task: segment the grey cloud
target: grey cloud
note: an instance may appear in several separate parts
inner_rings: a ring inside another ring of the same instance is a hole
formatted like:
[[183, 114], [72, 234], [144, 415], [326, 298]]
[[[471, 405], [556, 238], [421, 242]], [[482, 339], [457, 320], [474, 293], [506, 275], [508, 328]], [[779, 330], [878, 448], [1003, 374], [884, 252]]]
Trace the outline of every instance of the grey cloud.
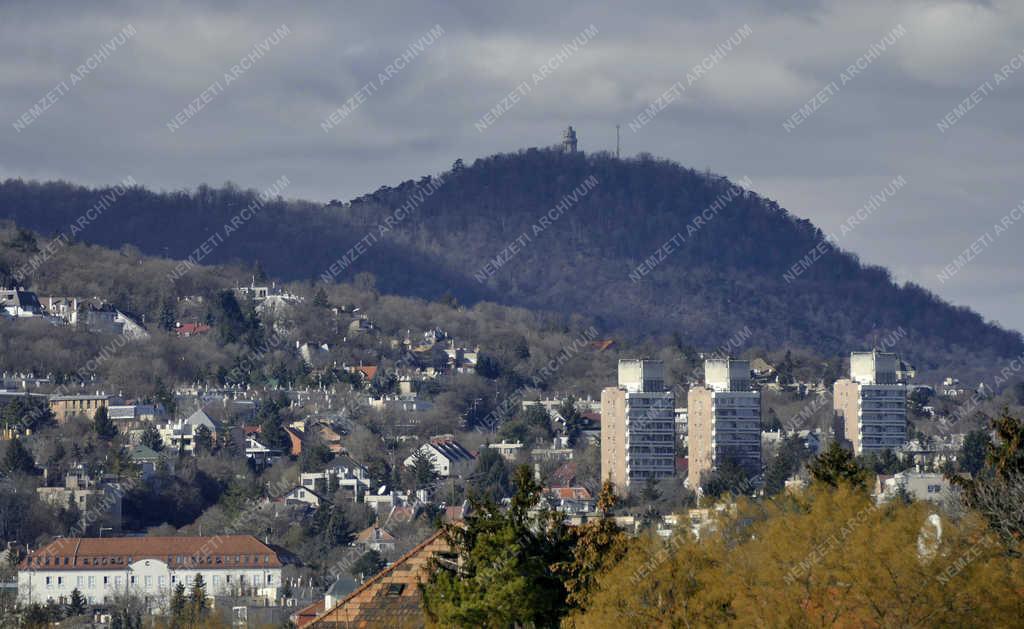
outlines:
[[[125, 2], [6, 3], [0, 29], [0, 175], [67, 179], [93, 185], [114, 182], [129, 174], [153, 188], [171, 189], [230, 180], [259, 189], [285, 173], [293, 182], [289, 194], [319, 200], [350, 197], [489, 153], [554, 143], [565, 123], [575, 124], [585, 150], [613, 148], [615, 123], [624, 124], [623, 145], [627, 154], [645, 151], [754, 182], [759, 191], [828, 230], [898, 173], [907, 176], [909, 187], [851, 235], [847, 246], [869, 262], [890, 266], [900, 280], [912, 280], [1015, 328], [1024, 328], [1024, 279], [1009, 271], [1024, 262], [1021, 224], [946, 284], [934, 276], [977, 235], [979, 222], [998, 218], [1024, 197], [1019, 181], [1019, 149], [1013, 133], [1024, 96], [1024, 70], [1008, 78], [944, 135], [934, 124], [1019, 51], [1024, 40], [1024, 8], [1015, 3], [768, 1], [678, 3], [667, 0], [642, 4], [429, 2], [408, 5], [312, 3], [179, 2], [157, 7]], [[743, 23], [751, 25], [752, 35], [638, 133], [626, 132], [626, 123]], [[123, 26], [131, 23], [139, 33], [20, 134], [10, 124]], [[592, 23], [601, 32], [485, 132], [472, 124], [558, 48]], [[908, 33], [801, 125], [787, 134], [781, 123], [889, 30], [901, 23]], [[281, 23], [293, 31], [174, 135], [164, 124]], [[436, 23], [446, 34], [328, 134], [319, 123]]]

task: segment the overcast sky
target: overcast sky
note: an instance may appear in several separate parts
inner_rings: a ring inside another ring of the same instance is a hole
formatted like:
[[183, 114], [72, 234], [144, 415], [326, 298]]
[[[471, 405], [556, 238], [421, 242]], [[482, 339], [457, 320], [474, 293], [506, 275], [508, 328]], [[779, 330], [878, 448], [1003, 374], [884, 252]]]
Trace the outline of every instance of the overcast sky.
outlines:
[[[737, 179], [749, 177], [755, 190], [831, 233], [900, 175], [907, 183], [840, 238], [840, 245], [875, 263], [1010, 327], [1024, 330], [1024, 220], [1010, 212], [1024, 200], [1020, 179], [1024, 101], [1024, 2], [817, 2], [809, 1], [608, 3], [608, 8], [553, 2], [282, 3], [182, 2], [143, 7], [113, 2], [0, 2], [0, 177], [59, 178], [96, 186], [130, 177], [151, 188], [168, 190], [229, 181], [261, 190], [285, 174], [292, 182], [285, 195], [323, 201], [347, 198], [446, 168], [454, 161], [556, 142], [567, 123], [576, 126], [583, 150], [614, 149], [616, 123], [621, 124], [624, 155], [645, 151]], [[487, 126], [482, 117], [525, 82], [514, 105]], [[974, 242], [973, 258], [943, 282], [938, 275]], [[628, 124], [675, 84], [648, 123]], [[358, 107], [323, 130], [330, 115], [352, 98]], [[741, 42], [716, 58], [707, 57], [731, 36]], [[413, 45], [415, 57], [381, 77]], [[576, 38], [576, 51], [549, 61]], [[949, 113], [973, 93], [970, 110]], [[182, 113], [198, 98], [201, 110]], [[993, 225], [1010, 216], [999, 233]]]

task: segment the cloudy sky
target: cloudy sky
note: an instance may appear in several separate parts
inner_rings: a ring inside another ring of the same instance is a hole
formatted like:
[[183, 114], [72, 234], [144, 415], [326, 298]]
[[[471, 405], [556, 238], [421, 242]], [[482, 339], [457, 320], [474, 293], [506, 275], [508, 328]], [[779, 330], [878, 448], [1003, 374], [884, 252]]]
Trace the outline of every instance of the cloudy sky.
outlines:
[[[1024, 330], [1024, 222], [1017, 207], [1023, 200], [1021, 114], [1024, 103], [1024, 2], [781, 1], [608, 3], [607, 7], [548, 2], [293, 3], [171, 2], [158, 7], [116, 2], [1, 2], [0, 7], [0, 177], [59, 178], [86, 184], [110, 184], [131, 176], [148, 187], [168, 190], [229, 181], [261, 190], [285, 174], [292, 183], [285, 195], [319, 200], [344, 199], [495, 152], [555, 143], [566, 123], [576, 126], [583, 150], [614, 149], [616, 123], [622, 125], [623, 154], [647, 152], [738, 179], [749, 177], [755, 190], [831, 233], [897, 176], [907, 183], [839, 239], [842, 246], [873, 262], [1010, 327]], [[524, 83], [516, 103], [489, 125], [479, 124], [483, 116]], [[974, 242], [973, 258], [943, 281], [937, 276]], [[628, 125], [675, 84], [650, 122]], [[347, 101], [358, 106], [324, 131], [324, 121]], [[414, 57], [384, 81], [382, 74], [413, 45]], [[742, 41], [714, 60], [708, 56], [731, 36]], [[563, 59], [549, 60], [574, 39], [585, 42]], [[953, 110], [972, 97], [970, 109]], [[553, 70], [537, 80], [545, 63]]]

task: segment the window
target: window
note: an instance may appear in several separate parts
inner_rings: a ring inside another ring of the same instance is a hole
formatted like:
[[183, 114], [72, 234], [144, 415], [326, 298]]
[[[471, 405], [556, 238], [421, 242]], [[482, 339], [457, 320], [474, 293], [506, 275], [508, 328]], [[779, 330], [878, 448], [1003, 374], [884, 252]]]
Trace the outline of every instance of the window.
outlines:
[[405, 588], [405, 584], [401, 583], [388, 583], [385, 593], [385, 596], [392, 597], [396, 597], [401, 595]]
[[164, 576], [159, 576], [158, 579], [158, 587], [162, 589], [166, 586], [166, 577]]
[[63, 578], [61, 577], [57, 577], [57, 585], [59, 586], [63, 584]]
[[120, 587], [122, 583], [122, 577], [118, 576], [115, 576], [114, 580], [114, 584], [116, 588], [120, 588]]
[[941, 485], [928, 485], [927, 490], [928, 493], [940, 493], [941, 489]]
[[215, 587], [220, 585], [220, 576], [214, 574], [212, 582]]
[[144, 587], [148, 589], [152, 587], [152, 576], [148, 575], [147, 574], [144, 578]]
[[94, 589], [95, 587], [95, 577], [93, 576], [89, 576], [88, 579], [88, 588], [90, 589]]
[[103, 580], [104, 589], [109, 589], [109, 577], [104, 575]]
[[48, 587], [49, 589], [52, 585], [51, 581], [51, 577], [46, 577], [45, 580], [47, 589]]
[[78, 576], [76, 582], [77, 587], [79, 588], [83, 587], [84, 583], [84, 577], [80, 576]]

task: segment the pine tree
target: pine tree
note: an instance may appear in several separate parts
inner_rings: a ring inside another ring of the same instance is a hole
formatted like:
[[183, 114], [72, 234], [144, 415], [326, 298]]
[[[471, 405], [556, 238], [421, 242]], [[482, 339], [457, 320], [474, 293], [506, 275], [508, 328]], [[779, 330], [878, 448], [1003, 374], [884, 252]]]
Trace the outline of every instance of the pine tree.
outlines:
[[166, 296], [163, 301], [161, 308], [159, 320], [160, 327], [166, 331], [174, 330], [177, 322], [176, 311], [176, 304], [172, 296]]
[[76, 616], [84, 614], [87, 609], [87, 601], [83, 594], [76, 588], [72, 591], [67, 608], [67, 616]]
[[192, 624], [199, 625], [206, 618], [208, 611], [206, 597], [205, 583], [201, 574], [196, 574], [194, 578], [188, 602], [189, 612], [189, 617]]
[[320, 307], [327, 308], [330, 306], [327, 294], [323, 287], [320, 287], [315, 294], [313, 300], [313, 305]]
[[196, 430], [194, 438], [194, 445], [197, 452], [201, 451], [207, 453], [212, 451], [213, 443], [212, 434], [208, 427], [201, 425]]
[[438, 479], [438, 474], [434, 467], [432, 457], [423, 450], [417, 450], [412, 456], [411, 464], [408, 466], [409, 474], [415, 489], [424, 489], [430, 487]]
[[158, 429], [154, 423], [148, 423], [140, 439], [141, 444], [157, 452], [161, 451], [163, 449], [164, 445]]
[[171, 596], [169, 604], [169, 608], [171, 619], [171, 625], [172, 629], [177, 629], [185, 625], [187, 621], [187, 606], [188, 602], [184, 582], [178, 581]]
[[857, 488], [866, 490], [868, 485], [868, 472], [857, 461], [851, 452], [833, 441], [825, 452], [821, 454], [808, 464], [808, 470], [815, 481], [820, 482], [836, 487], [841, 483], [847, 483]]
[[35, 463], [31, 454], [22, 443], [20, 439], [14, 438], [8, 444], [3, 461], [3, 468], [6, 473], [30, 473], [34, 471], [35, 467]]
[[93, 426], [96, 433], [103, 439], [112, 439], [117, 433], [117, 428], [109, 417], [106, 406], [101, 406], [95, 411]]
[[626, 552], [628, 539], [624, 532], [613, 520], [612, 512], [617, 501], [614, 491], [614, 485], [609, 481], [605, 481], [599, 494], [597, 506], [600, 517], [572, 529], [573, 542], [570, 560], [554, 564], [552, 568], [556, 574], [564, 575], [567, 594], [567, 603], [575, 608], [583, 607], [593, 588], [598, 575], [607, 567], [615, 565]]

